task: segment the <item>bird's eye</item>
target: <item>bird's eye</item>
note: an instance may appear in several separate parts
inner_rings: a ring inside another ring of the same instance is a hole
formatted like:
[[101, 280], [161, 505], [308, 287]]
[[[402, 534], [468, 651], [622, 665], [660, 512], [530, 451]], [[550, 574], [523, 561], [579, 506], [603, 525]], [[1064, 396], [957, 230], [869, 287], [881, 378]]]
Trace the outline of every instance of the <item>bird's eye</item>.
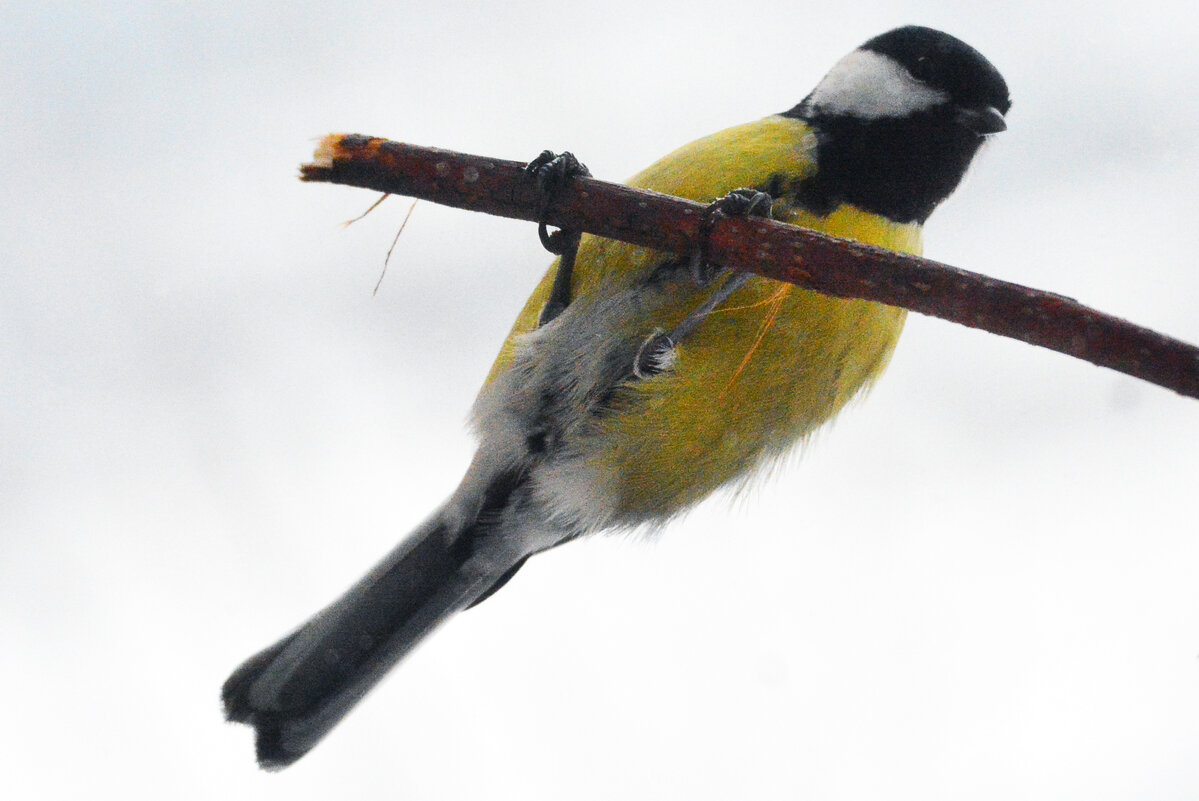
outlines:
[[935, 71], [934, 62], [929, 56], [919, 56], [909, 69], [910, 74], [919, 81], [928, 82], [933, 78]]

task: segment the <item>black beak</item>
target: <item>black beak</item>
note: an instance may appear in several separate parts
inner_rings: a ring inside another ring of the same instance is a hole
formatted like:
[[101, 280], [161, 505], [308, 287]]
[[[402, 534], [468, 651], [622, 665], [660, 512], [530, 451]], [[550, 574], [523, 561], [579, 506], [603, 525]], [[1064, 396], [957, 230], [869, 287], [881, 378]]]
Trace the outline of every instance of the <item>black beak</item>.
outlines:
[[1003, 115], [998, 109], [992, 106], [988, 106], [981, 108], [958, 108], [956, 115], [957, 122], [979, 135], [986, 135], [1001, 132], [1007, 129], [1007, 125]]

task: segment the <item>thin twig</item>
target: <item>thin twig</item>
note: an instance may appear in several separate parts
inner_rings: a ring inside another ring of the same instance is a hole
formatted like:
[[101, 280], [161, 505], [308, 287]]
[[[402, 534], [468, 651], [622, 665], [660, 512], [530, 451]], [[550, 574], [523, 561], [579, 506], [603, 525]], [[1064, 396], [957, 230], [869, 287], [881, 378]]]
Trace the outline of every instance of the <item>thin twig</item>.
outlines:
[[342, 223], [342, 227], [347, 227], [363, 219], [371, 213], [385, 201], [391, 195], [384, 193], [363, 212], [359, 215]]
[[386, 254], [383, 267], [378, 280], [372, 292], [372, 297], [376, 296], [384, 278], [394, 249], [408, 222], [420, 198], [415, 198], [409, 208]]
[[[925, 259], [872, 247], [766, 219], [718, 218], [707, 239], [707, 258], [711, 263], [731, 266], [835, 296], [862, 298], [901, 307], [1057, 351], [1199, 398], [1199, 348], [1084, 306], [1071, 298], [1014, 284]], [[524, 171], [524, 164], [356, 135], [331, 135], [322, 140], [311, 163], [301, 166], [301, 180], [342, 184], [417, 197], [435, 203], [535, 222], [540, 211], [534, 178]], [[550, 224], [673, 253], [691, 253], [699, 239], [704, 206], [690, 201], [589, 178], [576, 178], [559, 193], [547, 217]]]

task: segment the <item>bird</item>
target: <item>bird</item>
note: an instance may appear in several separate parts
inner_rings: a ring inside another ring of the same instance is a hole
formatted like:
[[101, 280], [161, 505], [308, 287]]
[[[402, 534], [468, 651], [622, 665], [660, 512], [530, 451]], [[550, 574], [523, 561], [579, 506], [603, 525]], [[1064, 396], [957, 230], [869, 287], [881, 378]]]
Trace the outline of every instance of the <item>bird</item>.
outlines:
[[[905, 311], [874, 302], [836, 298], [705, 262], [701, 254], [671, 254], [575, 232], [520, 312], [471, 410], [471, 426], [479, 446], [459, 486], [445, 502], [346, 593], [278, 642], [240, 664], [221, 688], [226, 718], [255, 728], [258, 765], [280, 770], [308, 753], [392, 667], [439, 626], [502, 588], [533, 555], [596, 532], [657, 529], [720, 488], [738, 488], [777, 462], [872, 385], [886, 366], [903, 327]], [[918, 256], [923, 223], [958, 185], [984, 142], [1004, 129], [1011, 102], [1005, 78], [981, 53], [948, 33], [912, 24], [875, 36], [835, 63], [809, 94], [788, 110], [712, 134], [679, 148], [627, 181], [630, 186], [711, 204], [718, 213], [765, 213], [779, 221]], [[532, 168], [567, 180], [586, 169], [565, 155], [533, 161]]]

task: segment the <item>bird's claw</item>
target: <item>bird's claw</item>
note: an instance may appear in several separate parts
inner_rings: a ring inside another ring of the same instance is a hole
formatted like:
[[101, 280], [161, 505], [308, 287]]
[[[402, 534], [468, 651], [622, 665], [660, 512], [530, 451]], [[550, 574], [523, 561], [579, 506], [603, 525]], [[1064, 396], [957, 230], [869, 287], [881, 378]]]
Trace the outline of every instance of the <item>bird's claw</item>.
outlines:
[[707, 287], [716, 277], [725, 272], [725, 268], [718, 268], [707, 262], [707, 238], [718, 217], [755, 217], [772, 218], [773, 197], [765, 192], [750, 188], [738, 188], [710, 203], [704, 212], [700, 227], [701, 240], [691, 255], [689, 266], [690, 273], [698, 286]]
[[525, 166], [525, 172], [534, 176], [540, 197], [538, 209], [538, 236], [544, 248], [560, 258], [549, 297], [540, 314], [538, 324], [544, 325], [559, 316], [570, 303], [574, 264], [581, 238], [581, 231], [562, 229], [550, 233], [546, 220], [550, 206], [564, 187], [574, 178], [591, 176], [589, 170], [570, 152], [556, 154], [549, 150], [545, 150]]
[[555, 255], [561, 255], [569, 245], [568, 232], [562, 231], [549, 232], [546, 221], [546, 217], [551, 203], [565, 186], [575, 177], [590, 177], [590, 170], [571, 153], [567, 151], [557, 154], [549, 150], [545, 150], [526, 165], [525, 171], [534, 177], [541, 197], [538, 212], [538, 234], [543, 247]]

